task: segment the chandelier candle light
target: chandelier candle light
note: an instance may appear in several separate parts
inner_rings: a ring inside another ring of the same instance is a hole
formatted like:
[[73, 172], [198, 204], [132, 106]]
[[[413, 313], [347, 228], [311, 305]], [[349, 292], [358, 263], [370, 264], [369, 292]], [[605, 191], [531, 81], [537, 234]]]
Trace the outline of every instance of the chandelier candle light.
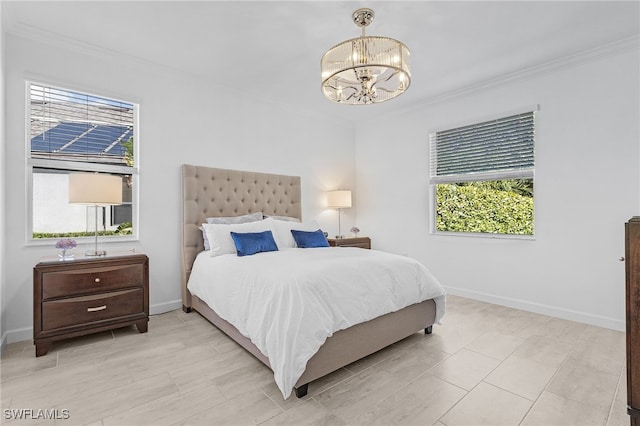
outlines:
[[388, 37], [372, 36], [366, 36], [365, 29], [374, 19], [374, 11], [365, 7], [355, 11], [352, 15], [354, 23], [363, 30], [360, 37], [344, 41], [328, 50], [323, 56], [321, 60], [322, 91], [328, 99], [335, 102], [354, 105], [380, 103], [398, 96], [406, 91], [410, 83], [410, 52], [406, 45], [399, 41]]

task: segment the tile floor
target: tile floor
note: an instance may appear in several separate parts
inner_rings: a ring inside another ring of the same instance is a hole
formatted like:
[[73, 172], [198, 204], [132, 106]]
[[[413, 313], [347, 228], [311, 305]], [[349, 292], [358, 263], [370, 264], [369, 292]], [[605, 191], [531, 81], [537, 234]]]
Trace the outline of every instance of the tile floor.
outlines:
[[[186, 314], [179, 310], [150, 317], [149, 333], [137, 334], [135, 326], [55, 343], [48, 355], [35, 359], [32, 341], [9, 344], [0, 360], [2, 424], [13, 425], [256, 425], [426, 425], [449, 426], [466, 425], [627, 426], [624, 333], [449, 295], [446, 319], [430, 336], [418, 333], [311, 384], [306, 398], [283, 400], [268, 369], [196, 313]], [[19, 420], [6, 417], [9, 409], [57, 409], [69, 419], [47, 420], [39, 419]]]

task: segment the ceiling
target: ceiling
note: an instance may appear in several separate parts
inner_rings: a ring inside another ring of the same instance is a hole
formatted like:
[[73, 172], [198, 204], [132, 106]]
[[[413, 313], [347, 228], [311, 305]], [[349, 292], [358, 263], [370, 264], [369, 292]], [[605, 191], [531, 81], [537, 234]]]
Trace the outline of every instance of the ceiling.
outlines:
[[[367, 114], [397, 110], [444, 96], [448, 93], [495, 79], [612, 42], [637, 36], [640, 32], [640, 3], [636, 1], [617, 2], [613, 1], [361, 1], [254, 1], [129, 1], [39, 2], [2, 0], [2, 31], [24, 34], [33, 30], [57, 40], [72, 40], [206, 77], [211, 83], [241, 90], [249, 96], [295, 106], [314, 114], [323, 114], [354, 121]], [[388, 36], [402, 41], [412, 50], [411, 85], [405, 94], [384, 104], [361, 106], [337, 105], [323, 98], [320, 88], [320, 58], [328, 48], [346, 39], [359, 36], [360, 30], [351, 20], [352, 11], [360, 7], [370, 7], [377, 13], [366, 34]]]

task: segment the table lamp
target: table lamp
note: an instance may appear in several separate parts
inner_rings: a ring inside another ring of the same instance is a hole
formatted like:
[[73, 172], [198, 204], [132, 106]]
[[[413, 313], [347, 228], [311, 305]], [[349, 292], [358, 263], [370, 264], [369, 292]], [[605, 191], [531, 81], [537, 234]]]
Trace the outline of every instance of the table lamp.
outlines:
[[88, 251], [84, 255], [91, 256], [102, 256], [106, 255], [106, 250], [98, 250], [98, 207], [116, 205], [122, 204], [122, 178], [119, 176], [97, 173], [71, 173], [69, 176], [69, 203], [90, 206], [94, 206], [95, 212], [95, 245], [94, 250]]
[[347, 190], [336, 190], [327, 192], [327, 208], [334, 208], [338, 210], [339, 231], [336, 238], [345, 238], [341, 233], [341, 208], [348, 208], [352, 207], [351, 191]]

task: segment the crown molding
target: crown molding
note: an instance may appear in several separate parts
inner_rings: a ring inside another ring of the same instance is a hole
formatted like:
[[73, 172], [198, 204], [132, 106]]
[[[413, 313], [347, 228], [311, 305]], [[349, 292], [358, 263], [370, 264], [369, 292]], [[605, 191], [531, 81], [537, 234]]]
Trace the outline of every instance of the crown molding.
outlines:
[[605, 58], [622, 54], [633, 51], [640, 52], [640, 34], [622, 39], [589, 49], [557, 59], [546, 62], [493, 78], [487, 79], [456, 89], [444, 92], [425, 98], [421, 101], [415, 103], [414, 108], [417, 104], [424, 105], [436, 104], [472, 93], [476, 91], [496, 86], [515, 81], [530, 79], [546, 74], [590, 63], [599, 61]]
[[[286, 111], [310, 118], [316, 119], [317, 115], [310, 111], [288, 104], [275, 101], [269, 98], [253, 96], [238, 88], [211, 82], [210, 76], [193, 71], [169, 66], [117, 51], [92, 44], [18, 22], [4, 33], [34, 42], [107, 61], [125, 63], [144, 72], [152, 69], [156, 72], [177, 75], [189, 76], [199, 79], [206, 79], [209, 86], [217, 86], [232, 95], [246, 99], [252, 102], [258, 100], [268, 105], [282, 108]], [[336, 121], [342, 126], [351, 128], [354, 122], [337, 116]]]
[[170, 72], [178, 72], [190, 74], [197, 76], [197, 73], [192, 73], [138, 57], [68, 37], [49, 31], [19, 22], [6, 30], [6, 34], [49, 46], [62, 49], [103, 60], [112, 61], [122, 61], [134, 67], [147, 68], [151, 67], [155, 70]]
[[[418, 99], [405, 107], [392, 112], [388, 111], [384, 114], [390, 116], [404, 113], [422, 106], [437, 104], [470, 94], [477, 91], [511, 82], [534, 78], [541, 75], [598, 61], [608, 57], [640, 50], [640, 34], [615, 41], [556, 59], [491, 78], [483, 80], [461, 87]], [[172, 67], [121, 52], [88, 43], [19, 22], [7, 29], [5, 33], [36, 42], [104, 60], [117, 61], [124, 61], [132, 66], [147, 70], [151, 67], [155, 72], [176, 73], [184, 75], [207, 79], [209, 77], [190, 70]], [[237, 88], [210, 82], [238, 96], [256, 100]], [[286, 109], [292, 109], [300, 113], [300, 110], [293, 108], [289, 105], [276, 102], [271, 99], [260, 99], [270, 105], [277, 105]], [[339, 119], [346, 126], [359, 120]], [[371, 116], [378, 117], [378, 113]]]

